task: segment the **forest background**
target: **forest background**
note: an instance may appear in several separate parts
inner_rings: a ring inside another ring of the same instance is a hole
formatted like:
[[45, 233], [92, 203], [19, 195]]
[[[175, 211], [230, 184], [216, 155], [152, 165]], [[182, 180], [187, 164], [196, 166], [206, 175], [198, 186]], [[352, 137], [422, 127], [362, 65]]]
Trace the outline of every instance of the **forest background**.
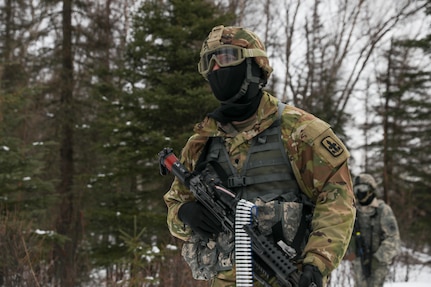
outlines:
[[[97, 0], [93, 1], [75, 0], [0, 0], [0, 255], [0, 286], [189, 286], [191, 276], [180, 255], [181, 242], [169, 235], [166, 223], [166, 208], [161, 197], [169, 188], [172, 176], [160, 177], [157, 154], [165, 146], [173, 147], [178, 155], [196, 123], [217, 106], [208, 85], [197, 72], [200, 46], [212, 27], [220, 24], [245, 26], [256, 32], [266, 44], [271, 63], [275, 70], [266, 88], [279, 99], [309, 111], [331, 124], [336, 133], [344, 140], [352, 154], [351, 165], [353, 176], [360, 172], [371, 172], [378, 180], [382, 198], [391, 205], [399, 221], [403, 245], [410, 250], [428, 253], [431, 240], [431, 163], [431, 124], [430, 17], [431, 1], [370, 1], [316, 0], [312, 1], [238, 0]], [[414, 263], [414, 259], [404, 252], [397, 260]], [[208, 286], [207, 282], [196, 282], [195, 286]]]

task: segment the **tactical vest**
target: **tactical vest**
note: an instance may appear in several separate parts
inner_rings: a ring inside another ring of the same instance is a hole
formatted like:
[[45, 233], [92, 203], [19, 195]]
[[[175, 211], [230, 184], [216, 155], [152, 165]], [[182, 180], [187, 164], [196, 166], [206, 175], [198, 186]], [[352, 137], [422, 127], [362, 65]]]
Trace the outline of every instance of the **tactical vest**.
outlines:
[[[253, 138], [245, 161], [239, 174], [236, 170], [230, 160], [227, 150], [221, 137], [213, 137], [208, 140], [196, 165], [203, 168], [209, 164], [219, 176], [225, 186], [242, 198], [254, 202], [258, 209], [258, 227], [263, 235], [272, 237], [275, 243], [281, 239], [296, 250], [299, 257], [307, 241], [310, 230], [309, 225], [312, 215], [312, 204], [301, 191], [295, 177], [281, 137], [281, 116], [285, 105], [279, 102], [278, 109], [279, 118], [267, 129]], [[234, 242], [232, 238], [225, 238], [225, 234], [221, 233], [214, 243], [208, 244], [201, 244], [198, 238], [184, 244], [182, 254], [192, 271], [193, 278], [200, 280], [208, 280], [221, 271], [231, 269], [234, 261], [233, 254]]]
[[357, 221], [355, 225], [355, 229], [360, 231], [365, 240], [366, 244], [371, 250], [372, 254], [376, 252], [381, 244], [382, 239], [381, 236], [381, 226], [380, 224], [383, 205], [381, 202], [378, 207], [374, 208], [374, 214], [365, 214], [357, 213]]
[[242, 198], [255, 203], [258, 209], [259, 228], [264, 235], [271, 235], [277, 241], [281, 239], [296, 250], [299, 256], [302, 251], [308, 237], [313, 205], [309, 199], [301, 192], [283, 143], [281, 133], [281, 117], [285, 104], [278, 102], [278, 119], [268, 128], [253, 138], [247, 156], [240, 173], [235, 169], [230, 160], [229, 155], [221, 137], [214, 137], [209, 139], [199, 162], [216, 163], [215, 170], [226, 187]]
[[[246, 160], [240, 173], [237, 172], [230, 161], [228, 153], [221, 137], [215, 137], [208, 140], [205, 161], [210, 162], [217, 162], [221, 167], [223, 171], [217, 171], [222, 180], [227, 187], [243, 198], [250, 201], [254, 201], [259, 198], [266, 202], [276, 199], [288, 202], [295, 202], [300, 200], [300, 190], [294, 175], [291, 164], [287, 156], [285, 148], [281, 138], [281, 120], [280, 116], [270, 127], [252, 139]], [[284, 108], [284, 104], [279, 104], [279, 116]]]

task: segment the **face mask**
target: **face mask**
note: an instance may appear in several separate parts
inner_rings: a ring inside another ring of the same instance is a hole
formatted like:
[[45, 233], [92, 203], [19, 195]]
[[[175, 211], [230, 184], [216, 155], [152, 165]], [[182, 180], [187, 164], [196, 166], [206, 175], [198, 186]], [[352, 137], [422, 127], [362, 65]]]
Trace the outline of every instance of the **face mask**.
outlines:
[[365, 184], [354, 185], [354, 191], [358, 200], [361, 205], [367, 205], [371, 203], [375, 196], [374, 193], [369, 185]]
[[208, 74], [208, 80], [213, 93], [218, 100], [222, 102], [228, 100], [236, 95], [240, 90], [244, 80], [246, 76], [246, 62], [242, 62], [242, 63], [236, 66], [220, 68], [220, 69], [213, 71]]

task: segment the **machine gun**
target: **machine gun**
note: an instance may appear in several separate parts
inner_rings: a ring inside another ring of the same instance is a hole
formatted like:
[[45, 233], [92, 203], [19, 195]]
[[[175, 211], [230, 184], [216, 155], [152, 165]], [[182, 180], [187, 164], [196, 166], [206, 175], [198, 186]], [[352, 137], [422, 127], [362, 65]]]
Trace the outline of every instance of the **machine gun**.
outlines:
[[[177, 177], [179, 181], [189, 188], [197, 200], [207, 208], [222, 225], [224, 230], [235, 233], [235, 216], [236, 208], [240, 200], [235, 194], [223, 186], [221, 181], [215, 172], [210, 169], [205, 169], [200, 172], [190, 172], [178, 159], [174, 154], [172, 148], [165, 148], [159, 153], [160, 175], [165, 175], [170, 172]], [[253, 259], [253, 263], [258, 270], [263, 271], [267, 278], [276, 277], [278, 281], [282, 286], [287, 287], [297, 286], [299, 281], [300, 273], [295, 265], [291, 260], [295, 255], [291, 247], [282, 241], [276, 243], [261, 234], [254, 219], [251, 224], [244, 225], [244, 229], [251, 239], [251, 246]], [[271, 286], [265, 279], [255, 274], [256, 279], [266, 286]], [[313, 282], [311, 286], [315, 286]]]

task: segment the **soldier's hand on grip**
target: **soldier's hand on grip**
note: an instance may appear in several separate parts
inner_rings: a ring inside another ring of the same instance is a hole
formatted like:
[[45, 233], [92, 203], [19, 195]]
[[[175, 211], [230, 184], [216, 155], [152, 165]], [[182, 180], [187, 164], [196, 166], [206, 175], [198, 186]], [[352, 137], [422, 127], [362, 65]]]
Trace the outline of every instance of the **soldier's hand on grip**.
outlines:
[[322, 275], [316, 266], [308, 264], [303, 267], [303, 272], [300, 278], [298, 286], [301, 287], [322, 287]]
[[180, 220], [190, 227], [193, 231], [199, 235], [205, 240], [212, 238], [220, 232], [222, 231], [222, 226], [220, 222], [212, 215], [210, 211], [205, 208], [202, 204], [196, 201], [184, 203], [180, 208], [178, 212], [178, 216]]

